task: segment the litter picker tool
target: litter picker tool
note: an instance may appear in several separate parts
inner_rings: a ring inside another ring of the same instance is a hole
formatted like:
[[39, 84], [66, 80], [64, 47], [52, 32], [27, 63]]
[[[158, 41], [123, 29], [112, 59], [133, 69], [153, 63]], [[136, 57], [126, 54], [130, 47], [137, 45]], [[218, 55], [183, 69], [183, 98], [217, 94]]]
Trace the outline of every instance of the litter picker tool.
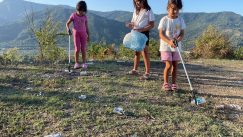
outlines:
[[202, 104], [206, 102], [205, 98], [201, 97], [199, 97], [197, 91], [194, 90], [191, 83], [189, 76], [186, 69], [184, 61], [181, 54], [180, 50], [178, 46], [178, 42], [179, 41], [175, 40], [173, 42], [177, 49], [182, 63], [187, 79], [189, 84], [192, 95], [192, 97], [190, 97], [190, 102], [192, 103], [196, 103], [194, 104], [198, 105]]
[[69, 39], [69, 45], [68, 50], [69, 54], [68, 52], [69, 56], [68, 54], [69, 58], [68, 67], [68, 70], [64, 70], [67, 72], [72, 73], [71, 66], [71, 48], [70, 50], [71, 46], [71, 37], [72, 33], [70, 29], [69, 29], [68, 33]]

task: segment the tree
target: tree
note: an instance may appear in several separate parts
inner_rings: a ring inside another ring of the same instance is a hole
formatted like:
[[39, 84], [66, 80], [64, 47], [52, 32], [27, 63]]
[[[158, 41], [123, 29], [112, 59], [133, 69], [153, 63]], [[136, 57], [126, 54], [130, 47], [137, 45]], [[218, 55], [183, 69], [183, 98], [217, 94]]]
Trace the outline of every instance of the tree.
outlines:
[[193, 53], [195, 57], [208, 58], [228, 58], [232, 57], [233, 53], [233, 49], [230, 44], [231, 44], [229, 39], [228, 36], [221, 32], [213, 26], [211, 25], [209, 25], [205, 31], [196, 39], [195, 44], [195, 48], [193, 49]]
[[60, 29], [60, 22], [58, 22], [54, 21], [53, 17], [50, 11], [48, 9], [47, 11], [44, 18], [40, 21], [37, 21], [36, 17], [34, 17], [34, 13], [32, 11], [31, 13], [26, 15], [28, 26], [29, 29], [34, 36], [38, 44], [38, 49], [39, 53], [38, 58], [39, 56], [40, 61], [48, 61], [55, 62], [60, 56], [65, 51], [62, 49], [57, 47], [57, 42], [58, 32]]

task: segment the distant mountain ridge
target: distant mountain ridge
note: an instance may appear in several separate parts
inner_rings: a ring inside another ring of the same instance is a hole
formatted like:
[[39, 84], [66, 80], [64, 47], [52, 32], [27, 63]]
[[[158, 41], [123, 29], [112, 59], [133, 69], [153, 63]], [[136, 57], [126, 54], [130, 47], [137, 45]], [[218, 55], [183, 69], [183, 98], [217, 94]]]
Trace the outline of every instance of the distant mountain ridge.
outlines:
[[[65, 24], [71, 13], [75, 11], [75, 9], [71, 7], [63, 5], [54, 6], [50, 5], [38, 4], [21, 0], [5, 0], [0, 3], [0, 17], [1, 21], [0, 26], [0, 49], [3, 47], [13, 47], [17, 45], [20, 47], [35, 47], [35, 42], [33, 38], [30, 34], [27, 29], [26, 23], [24, 22], [25, 18], [26, 11], [31, 11], [35, 12], [36, 21], [40, 21], [45, 18], [45, 13], [47, 9], [51, 11], [56, 21], [60, 21], [63, 27], [61, 31], [65, 31]], [[217, 13], [182, 13], [181, 15], [184, 19], [187, 26], [186, 31], [185, 42], [188, 43], [198, 37], [201, 32], [209, 25], [214, 25], [223, 31], [228, 33], [232, 38], [235, 45], [243, 45], [243, 17], [239, 15], [232, 12], [221, 12]], [[124, 35], [130, 31], [129, 29], [125, 27], [125, 23], [131, 20], [132, 16], [132, 12], [124, 11], [116, 11], [106, 12], [94, 11], [90, 10], [87, 15], [89, 20], [89, 25], [92, 42], [103, 42], [121, 44], [123, 39]], [[155, 15], [155, 28], [151, 32], [151, 37], [155, 39], [159, 39], [157, 27], [160, 20], [165, 14]], [[19, 6], [13, 6], [13, 3], [17, 3]]]

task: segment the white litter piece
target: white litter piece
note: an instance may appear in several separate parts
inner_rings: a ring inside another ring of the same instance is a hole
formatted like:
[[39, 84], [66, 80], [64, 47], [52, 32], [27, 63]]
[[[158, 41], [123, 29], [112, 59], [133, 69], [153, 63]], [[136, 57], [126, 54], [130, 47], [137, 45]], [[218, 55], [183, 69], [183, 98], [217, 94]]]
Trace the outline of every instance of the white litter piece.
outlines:
[[33, 88], [32, 87], [28, 87], [24, 90], [33, 90]]
[[121, 114], [121, 115], [125, 113], [124, 112], [123, 108], [119, 107], [115, 107], [113, 111], [114, 113]]
[[[206, 99], [203, 97], [197, 97], [196, 99], [197, 105], [198, 105], [206, 103]], [[191, 102], [191, 104], [195, 104], [195, 100], [194, 98]]]
[[38, 96], [42, 96], [43, 94], [44, 93], [40, 92], [36, 95]]
[[94, 62], [88, 62], [85, 64], [90, 65], [94, 65]]
[[243, 79], [242, 81], [238, 81], [239, 84], [243, 84]]
[[137, 137], [137, 133], [138, 132], [134, 133], [131, 137]]
[[57, 134], [51, 134], [43, 137], [62, 137], [60, 133], [55, 133]]
[[78, 98], [83, 100], [87, 98], [87, 96], [85, 95], [80, 95]]
[[228, 109], [237, 111], [241, 111], [241, 109], [242, 109], [240, 105], [232, 104], [227, 104], [225, 105], [219, 105], [214, 108], [219, 109]]
[[67, 70], [66, 68], [64, 71], [70, 73], [71, 73], [73, 72], [73, 70], [69, 70], [71, 71], [69, 72], [68, 68]]
[[240, 118], [240, 115], [238, 114], [230, 114], [229, 116], [228, 114], [228, 119], [231, 120], [236, 120]]
[[125, 63], [125, 61], [119, 60], [118, 59], [117, 63]]
[[82, 76], [87, 76], [88, 74], [88, 72], [86, 71], [81, 71], [80, 74]]

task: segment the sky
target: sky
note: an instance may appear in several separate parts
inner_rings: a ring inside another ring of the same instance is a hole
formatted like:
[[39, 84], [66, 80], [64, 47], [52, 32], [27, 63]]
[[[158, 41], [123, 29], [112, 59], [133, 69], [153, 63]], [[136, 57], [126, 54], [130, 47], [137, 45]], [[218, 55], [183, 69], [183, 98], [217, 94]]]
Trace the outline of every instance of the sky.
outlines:
[[[183, 8], [182, 12], [204, 12], [209, 13], [213, 12], [230, 11], [234, 12], [243, 16], [243, 0], [183, 0], [184, 7]], [[88, 10], [105, 11], [121, 10], [126, 11], [133, 11], [133, 4], [132, 0], [85, 0], [87, 4], [88, 8]], [[154, 12], [155, 13], [157, 14], [166, 13], [166, 5], [168, 0], [148, 0], [149, 4]], [[31, 1], [33, 2], [46, 4], [57, 5], [61, 4], [62, 5], [68, 5], [74, 7], [78, 1], [79, 0], [25, 0], [27, 1]], [[2, 1], [4, 0], [0, 0], [0, 2]]]

